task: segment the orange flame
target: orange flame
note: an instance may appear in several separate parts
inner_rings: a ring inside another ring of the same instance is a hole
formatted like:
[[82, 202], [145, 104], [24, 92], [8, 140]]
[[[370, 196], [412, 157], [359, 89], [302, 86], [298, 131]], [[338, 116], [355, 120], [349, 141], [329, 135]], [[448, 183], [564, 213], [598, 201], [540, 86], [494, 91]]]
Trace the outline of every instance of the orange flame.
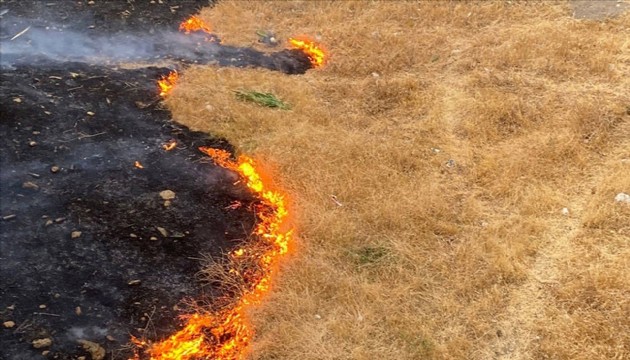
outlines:
[[293, 48], [302, 50], [309, 58], [311, 62], [314, 67], [320, 67], [324, 65], [326, 57], [326, 53], [319, 45], [312, 41], [305, 39], [288, 38], [289, 43]]
[[[223, 150], [201, 147], [200, 151], [210, 156], [217, 165], [237, 172], [247, 185], [262, 201], [256, 212], [259, 220], [253, 232], [264, 244], [266, 250], [261, 252], [240, 248], [229, 254], [233, 265], [240, 261], [257, 261], [257, 271], [248, 272], [246, 278], [250, 282], [248, 287], [242, 290], [242, 296], [230, 306], [215, 313], [198, 313], [188, 317], [184, 328], [161, 342], [152, 344], [132, 338], [137, 345], [145, 349], [151, 360], [190, 360], [196, 358], [204, 358], [220, 360], [234, 360], [242, 358], [253, 336], [253, 330], [247, 318], [246, 309], [258, 303], [269, 290], [272, 278], [281, 256], [287, 253], [292, 231], [283, 231], [283, 223], [288, 214], [283, 197], [279, 192], [268, 189], [255, 168], [254, 160], [242, 155], [237, 161], [230, 160], [230, 154]], [[229, 273], [239, 273], [233, 266]], [[140, 359], [140, 355], [136, 355], [135, 359]]]
[[192, 32], [201, 31], [205, 32], [209, 34], [211, 33], [211, 29], [210, 25], [206, 23], [200, 18], [196, 16], [192, 16], [180, 24], [179, 29], [180, 31], [184, 31], [187, 35]]
[[179, 74], [175, 71], [171, 71], [168, 75], [164, 76], [159, 80], [158, 81], [158, 85], [160, 92], [160, 96], [164, 97], [170, 93], [174, 87], [179, 78]]

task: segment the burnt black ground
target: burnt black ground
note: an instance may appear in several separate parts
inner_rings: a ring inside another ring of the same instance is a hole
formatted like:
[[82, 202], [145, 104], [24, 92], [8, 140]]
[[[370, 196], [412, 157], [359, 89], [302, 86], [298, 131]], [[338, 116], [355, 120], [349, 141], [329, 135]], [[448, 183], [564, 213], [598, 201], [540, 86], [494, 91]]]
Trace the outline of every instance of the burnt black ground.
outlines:
[[165, 0], [145, 1], [61, 1], [5, 0], [0, 6], [0, 38], [2, 42], [0, 65], [7, 67], [16, 64], [40, 64], [52, 61], [77, 61], [104, 64], [132, 63], [137, 64], [167, 63], [169, 67], [177, 68], [181, 65], [198, 64], [214, 64], [222, 66], [247, 67], [260, 67], [291, 74], [302, 74], [312, 67], [308, 57], [300, 50], [286, 49], [268, 53], [253, 49], [236, 47], [221, 43], [217, 36], [198, 32], [187, 34], [178, 31], [179, 24], [204, 5], [209, 5], [208, 1], [193, 1], [169, 2]]
[[[47, 68], [21, 68], [3, 74], [0, 105], [3, 115], [0, 123], [1, 163], [0, 215], [6, 218], [1, 221], [0, 317], [4, 321], [14, 321], [17, 327], [0, 331], [0, 354], [11, 359], [30, 358], [31, 340], [52, 336], [54, 343], [51, 349], [66, 354], [73, 353], [79, 338], [102, 343], [108, 334], [117, 340], [107, 344], [112, 350], [125, 343], [130, 333], [142, 335], [137, 329], [148, 327], [148, 335], [162, 337], [174, 331], [176, 313], [172, 308], [183, 299], [208, 297], [195, 279], [201, 254], [217, 256], [248, 234], [255, 218], [244, 210], [252, 200], [246, 190], [233, 184], [236, 178], [214, 165], [196, 149], [201, 145], [229, 148], [227, 143], [173, 124], [156, 99], [155, 80], [164, 69], [113, 70], [80, 64], [64, 64]], [[175, 191], [176, 197], [167, 207], [159, 194], [163, 190]], [[161, 146], [173, 139], [179, 143], [175, 150], [165, 151]], [[240, 210], [229, 211], [225, 208], [237, 200], [246, 205]], [[140, 285], [127, 285], [134, 280], [141, 280]], [[139, 161], [144, 168], [137, 168], [134, 161]], [[167, 235], [162, 234], [157, 227], [165, 228]], [[76, 307], [81, 307], [81, 315], [76, 315]], [[77, 230], [81, 236], [71, 238]], [[50, 171], [56, 165], [59, 172]]]
[[61, 25], [64, 29], [96, 33], [106, 33], [110, 34], [130, 32], [152, 34], [161, 30], [169, 29], [176, 30], [181, 22], [204, 7], [211, 5], [215, 1], [209, 0], [98, 0], [94, 1], [80, 0], [3, 0], [0, 4], [0, 10], [4, 9], [9, 11], [3, 16], [10, 16], [22, 19], [17, 21], [16, 27], [21, 29], [27, 26], [54, 26]]
[[[0, 359], [75, 359], [80, 356], [92, 357], [76, 343], [81, 339], [98, 343], [107, 350], [107, 359], [126, 359], [131, 353], [127, 345], [131, 334], [156, 339], [168, 336], [177, 328], [177, 306], [189, 299], [206, 300], [218, 295], [210, 286], [197, 280], [201, 256], [218, 257], [247, 237], [254, 225], [255, 216], [247, 210], [254, 199], [234, 175], [214, 165], [196, 149], [202, 145], [231, 149], [228, 143], [174, 124], [157, 95], [156, 80], [169, 69], [149, 67], [130, 70], [79, 63], [66, 62], [19, 65], [3, 70], [0, 92], [0, 322], [14, 321], [14, 327], [0, 326]], [[105, 32], [145, 31], [147, 24], [174, 27], [207, 1], [178, 2], [182, 11], [167, 11], [157, 2], [96, 1], [87, 15], [81, 13], [81, 6], [87, 8], [86, 1], [4, 1], [0, 8], [29, 16], [38, 12], [41, 4], [56, 3], [58, 12], [46, 13], [49, 21], [64, 21], [57, 15], [76, 12], [72, 19], [106, 19], [95, 23]], [[52, 338], [52, 346], [34, 350], [32, 340]], [[131, 2], [135, 10], [121, 20], [114, 16]], [[170, 189], [176, 196], [167, 207], [159, 192]], [[161, 146], [173, 139], [178, 142], [176, 150], [166, 151]], [[237, 200], [244, 205], [233, 211], [227, 207]], [[91, 22], [71, 21], [68, 26], [79, 27]], [[144, 168], [133, 166], [138, 160]]]

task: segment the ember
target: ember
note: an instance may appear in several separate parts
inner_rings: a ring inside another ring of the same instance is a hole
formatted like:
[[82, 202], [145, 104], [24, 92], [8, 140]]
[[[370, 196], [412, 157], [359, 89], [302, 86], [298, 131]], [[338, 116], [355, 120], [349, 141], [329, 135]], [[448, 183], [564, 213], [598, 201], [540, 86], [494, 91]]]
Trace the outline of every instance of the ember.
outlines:
[[301, 50], [308, 56], [310, 60], [313, 67], [320, 67], [324, 65], [326, 59], [326, 55], [324, 50], [319, 45], [312, 41], [304, 39], [289, 38], [289, 43], [293, 48]]
[[[240, 359], [248, 346], [253, 334], [253, 330], [247, 319], [246, 310], [251, 306], [260, 302], [262, 298], [269, 290], [271, 279], [280, 257], [288, 252], [288, 248], [292, 233], [283, 229], [283, 224], [288, 213], [281, 193], [267, 189], [255, 167], [254, 161], [248, 157], [242, 156], [236, 161], [231, 160], [229, 152], [202, 146], [199, 150], [211, 157], [217, 165], [235, 171], [246, 181], [247, 187], [261, 198], [257, 208], [258, 223], [253, 233], [263, 242], [264, 251], [249, 251], [241, 247], [230, 254], [232, 265], [229, 272], [238, 274], [239, 263], [252, 262], [256, 265], [254, 270], [241, 274], [247, 281], [247, 288], [243, 289], [241, 297], [230, 306], [214, 313], [197, 313], [187, 318], [186, 326], [181, 330], [162, 342], [151, 344], [136, 339], [134, 343], [144, 349], [151, 360], [185, 360], [200, 356], [226, 360]], [[136, 355], [135, 359], [141, 359], [140, 355]]]
[[170, 140], [168, 143], [164, 144], [163, 144], [162, 148], [167, 151], [170, 151], [176, 148], [177, 144], [177, 141], [175, 140]]

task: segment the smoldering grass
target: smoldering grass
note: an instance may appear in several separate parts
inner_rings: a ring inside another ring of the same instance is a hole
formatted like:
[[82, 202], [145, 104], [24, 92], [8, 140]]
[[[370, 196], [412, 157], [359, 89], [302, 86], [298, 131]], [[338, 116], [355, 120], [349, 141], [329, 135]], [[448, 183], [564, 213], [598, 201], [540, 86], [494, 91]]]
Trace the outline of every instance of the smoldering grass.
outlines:
[[279, 108], [277, 109], [287, 110], [291, 109], [291, 106], [280, 99], [275, 95], [271, 93], [265, 92], [260, 92], [252, 90], [235, 90], [234, 92], [237, 98], [244, 101], [252, 102], [258, 105], [271, 108]]
[[261, 266], [260, 261], [260, 254], [264, 254], [270, 250], [270, 245], [266, 243], [261, 239], [253, 235], [241, 245], [239, 249], [243, 250], [244, 255], [236, 257], [230, 254], [226, 254], [218, 259], [211, 256], [202, 256], [201, 261], [202, 269], [197, 275], [198, 280], [205, 284], [210, 285], [217, 296], [212, 296], [212, 301], [205, 304], [202, 308], [211, 311], [217, 311], [228, 307], [241, 298], [246, 294], [251, 292], [257, 283], [257, 280], [263, 276], [265, 271]]

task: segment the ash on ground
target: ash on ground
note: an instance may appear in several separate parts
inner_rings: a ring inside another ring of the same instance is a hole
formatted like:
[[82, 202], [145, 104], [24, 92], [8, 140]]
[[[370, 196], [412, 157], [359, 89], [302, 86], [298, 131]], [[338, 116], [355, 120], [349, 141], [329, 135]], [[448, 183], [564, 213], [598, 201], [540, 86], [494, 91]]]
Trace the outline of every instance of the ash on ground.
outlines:
[[[197, 148], [203, 146], [229, 148], [229, 144], [174, 124], [159, 102], [155, 81], [169, 69], [151, 68], [131, 70], [116, 70], [76, 63], [65, 63], [36, 67], [18, 67], [2, 74], [0, 106], [3, 116], [0, 124], [1, 152], [0, 226], [0, 320], [4, 325], [0, 331], [0, 357], [10, 359], [41, 358], [41, 352], [58, 359], [88, 354], [80, 340], [97, 343], [116, 359], [130, 355], [124, 348], [131, 334], [157, 339], [171, 334], [177, 327], [178, 309], [186, 299], [206, 299], [218, 295], [195, 280], [202, 256], [220, 256], [246, 238], [254, 225], [255, 216], [246, 209], [253, 199], [243, 184], [235, 184], [235, 175], [212, 164]], [[167, 151], [162, 146], [177, 141], [175, 149]], [[244, 205], [236, 209], [230, 206], [237, 201]]]

